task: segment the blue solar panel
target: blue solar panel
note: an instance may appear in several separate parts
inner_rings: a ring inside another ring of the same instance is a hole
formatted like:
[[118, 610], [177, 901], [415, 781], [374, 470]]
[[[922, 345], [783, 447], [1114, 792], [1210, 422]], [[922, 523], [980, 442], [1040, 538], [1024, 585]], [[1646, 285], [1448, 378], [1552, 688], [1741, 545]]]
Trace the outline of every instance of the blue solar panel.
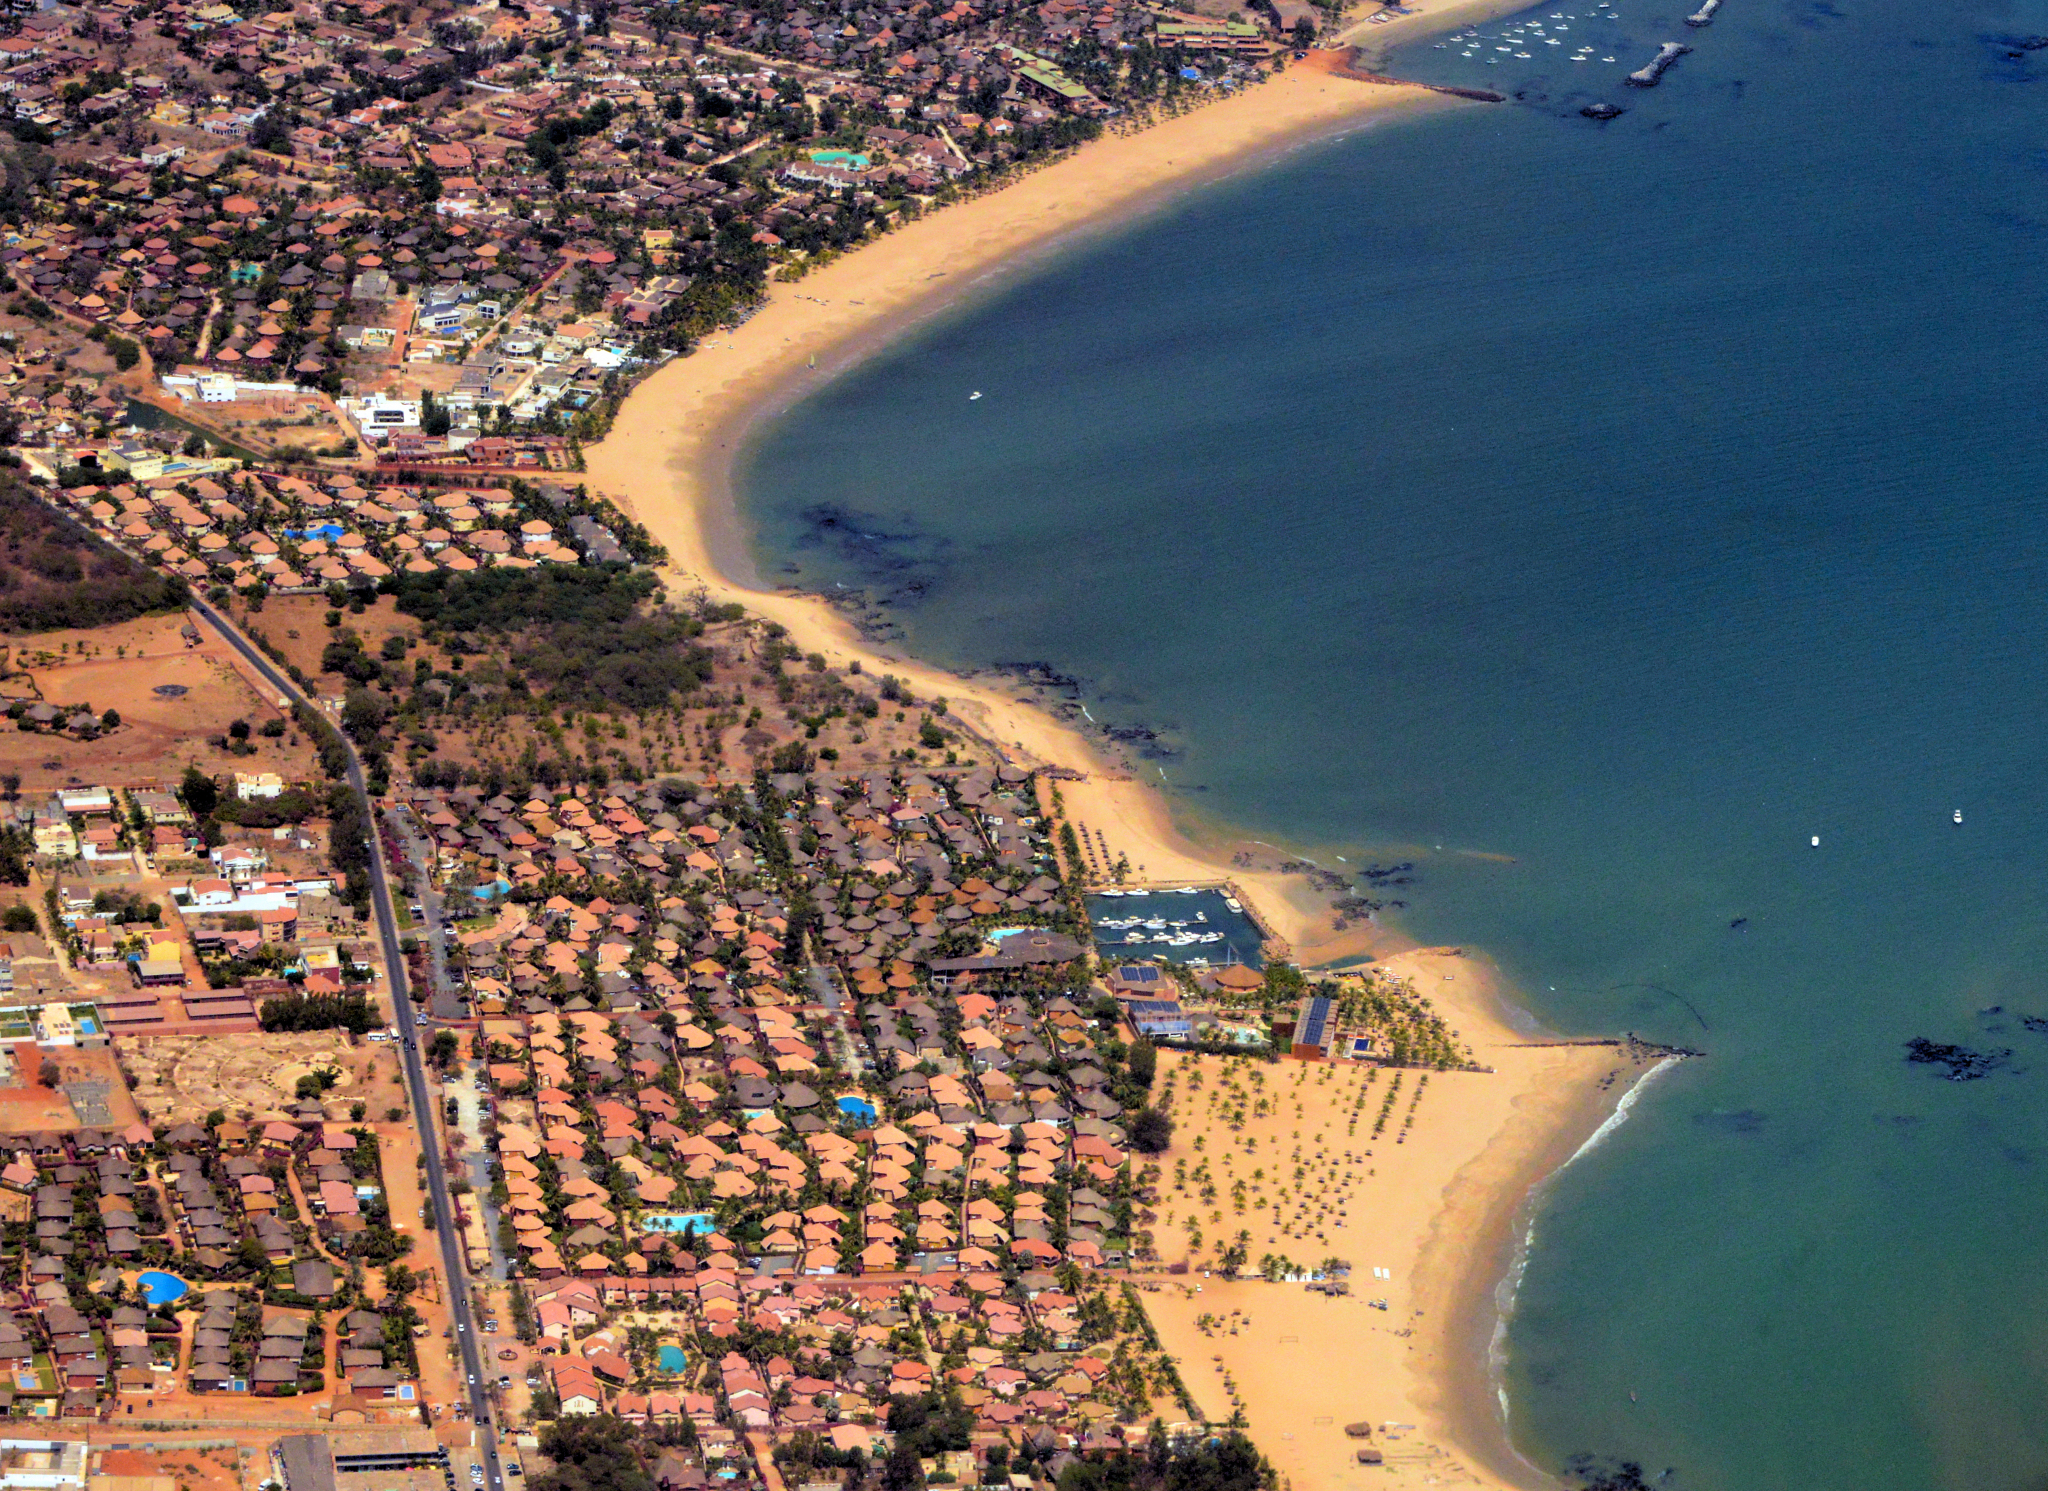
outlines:
[[1296, 1044], [1318, 1046], [1322, 1044], [1331, 1009], [1331, 999], [1318, 996], [1311, 998], [1306, 1019], [1296, 1039]]

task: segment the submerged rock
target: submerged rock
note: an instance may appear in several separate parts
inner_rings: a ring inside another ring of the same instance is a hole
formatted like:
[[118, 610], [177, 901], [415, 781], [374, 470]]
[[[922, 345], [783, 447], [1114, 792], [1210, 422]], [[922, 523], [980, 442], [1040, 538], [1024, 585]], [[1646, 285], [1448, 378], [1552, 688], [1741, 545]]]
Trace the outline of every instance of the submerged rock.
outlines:
[[1936, 1043], [1925, 1038], [1915, 1038], [1905, 1043], [1908, 1063], [1936, 1065], [1947, 1068], [1946, 1079], [1952, 1081], [1967, 1081], [1981, 1079], [2006, 1066], [2013, 1052], [2008, 1048], [1981, 1052], [1957, 1045]]

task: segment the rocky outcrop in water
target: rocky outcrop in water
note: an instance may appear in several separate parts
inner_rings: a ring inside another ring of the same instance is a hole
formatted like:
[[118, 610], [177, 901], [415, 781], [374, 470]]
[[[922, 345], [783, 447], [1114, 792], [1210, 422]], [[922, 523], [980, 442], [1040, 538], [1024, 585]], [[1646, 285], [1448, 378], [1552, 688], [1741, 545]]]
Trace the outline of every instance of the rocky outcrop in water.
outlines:
[[1933, 1065], [1944, 1068], [1946, 1080], [1958, 1082], [1980, 1080], [2007, 1066], [2013, 1053], [2009, 1048], [1986, 1051], [1977, 1051], [1958, 1045], [1937, 1043], [1926, 1038], [1917, 1037], [1905, 1043], [1908, 1063]]

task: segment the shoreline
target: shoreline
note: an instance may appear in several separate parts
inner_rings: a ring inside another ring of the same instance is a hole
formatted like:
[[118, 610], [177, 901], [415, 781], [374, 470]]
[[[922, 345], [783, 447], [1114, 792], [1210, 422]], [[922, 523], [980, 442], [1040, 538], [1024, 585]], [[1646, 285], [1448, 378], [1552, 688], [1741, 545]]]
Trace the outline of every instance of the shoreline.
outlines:
[[[967, 678], [870, 641], [823, 595], [773, 588], [753, 572], [731, 486], [733, 460], [749, 432], [799, 397], [916, 324], [1088, 233], [1113, 231], [1193, 184], [1204, 183], [1353, 128], [1434, 108], [1474, 107], [1415, 85], [1366, 84], [1327, 71], [1350, 54], [1322, 52], [1323, 66], [1299, 65], [1237, 94], [1133, 133], [1103, 137], [1000, 190], [928, 215], [789, 284], [773, 283], [766, 302], [747, 322], [654, 371], [627, 395], [605, 440], [586, 448], [586, 482], [638, 521], [669, 551], [663, 578], [783, 625], [804, 650], [902, 676], [919, 695], [944, 697], [954, 715], [1009, 759], [1079, 775], [1061, 783], [1070, 818], [1103, 832], [1151, 881], [1235, 878], [1252, 894], [1269, 925], [1307, 962], [1356, 957], [1387, 945], [1385, 932], [1368, 924], [1331, 936], [1325, 899], [1299, 877], [1230, 863], [1232, 851], [1264, 847], [1173, 822], [1164, 798], [1094, 741], [1040, 707], [1027, 683], [994, 675]], [[1424, 27], [1436, 13], [1429, 10], [1379, 29]]]
[[[1125, 229], [1190, 188], [1204, 186], [1356, 128], [1439, 108], [1466, 106], [1423, 85], [1360, 81], [1339, 72], [1334, 52], [1313, 57], [1225, 98], [1133, 132], [1104, 135], [992, 192], [930, 213], [789, 283], [771, 282], [765, 302], [739, 329], [708, 335], [695, 351], [656, 370], [630, 392], [605, 439], [585, 451], [587, 476], [644, 523], [625, 485], [646, 471], [650, 454], [687, 493], [695, 532], [681, 550], [667, 539], [672, 564], [704, 582], [726, 581], [737, 595], [776, 589], [752, 564], [732, 486], [733, 464], [756, 428], [931, 317], [946, 314], [1091, 236]], [[629, 412], [668, 403], [667, 414], [629, 424]], [[632, 449], [622, 467], [604, 466], [607, 455]]]
[[[1247, 1123], [1196, 1110], [1183, 1090], [1174, 1103], [1176, 1134], [1162, 1169], [1208, 1163], [1271, 1164], [1318, 1125], [1331, 1125], [1324, 1169], [1344, 1173], [1347, 1153], [1363, 1150], [1365, 1171], [1333, 1179], [1317, 1196], [1315, 1241], [1279, 1237], [1257, 1212], [1227, 1219], [1224, 1228], [1251, 1226], [1250, 1269], [1271, 1248], [1304, 1262], [1330, 1254], [1351, 1262], [1350, 1295], [1328, 1300], [1295, 1283], [1204, 1275], [1201, 1269], [1154, 1279], [1146, 1308], [1205, 1415], [1219, 1422], [1241, 1406], [1252, 1438], [1294, 1491], [1338, 1491], [1353, 1484], [1352, 1451], [1367, 1444], [1387, 1455], [1376, 1475], [1399, 1487], [1457, 1483], [1511, 1491], [1550, 1491], [1559, 1484], [1514, 1447], [1502, 1400], [1495, 1341], [1512, 1300], [1531, 1219], [1551, 1185], [1657, 1067], [1635, 1063], [1625, 1047], [1548, 1043], [1519, 1028], [1492, 966], [1459, 950], [1415, 948], [1388, 956], [1387, 967], [1430, 997], [1491, 1073], [1434, 1072], [1401, 1144], [1366, 1137], [1393, 1072], [1365, 1087], [1364, 1120], [1353, 1138], [1336, 1127], [1349, 1112], [1359, 1075], [1349, 1064], [1274, 1063], [1264, 1091], [1310, 1094], [1301, 1110]], [[1161, 1181], [1161, 1256], [1173, 1258], [1188, 1199]], [[1202, 1327], [1202, 1317], [1242, 1312], [1243, 1345]], [[1348, 1440], [1342, 1425], [1363, 1419], [1376, 1426], [1370, 1441]], [[1405, 1113], [1421, 1073], [1409, 1070], [1396, 1109]]]
[[[1513, 1451], [1488, 1364], [1497, 1293], [1515, 1251], [1515, 1218], [1615, 1107], [1626, 1085], [1600, 1081], [1617, 1059], [1612, 1049], [1530, 1045], [1533, 1019], [1507, 1001], [1489, 969], [1470, 979], [1469, 998], [1443, 997], [1442, 950], [1415, 949], [1373, 921], [1332, 932], [1328, 899], [1305, 876], [1280, 873], [1281, 853], [1216, 824], [1176, 821], [1166, 797], [1091, 739], [1035, 702], [1028, 684], [994, 675], [965, 678], [870, 642], [823, 596], [771, 588], [753, 571], [731, 485], [734, 460], [753, 430], [807, 392], [926, 318], [946, 311], [1085, 234], [1119, 229], [1188, 186], [1207, 182], [1367, 123], [1411, 117], [1425, 107], [1469, 107], [1417, 86], [1354, 81], [1326, 68], [1298, 65], [1237, 95], [1134, 133], [1103, 138], [1000, 190], [932, 214], [770, 293], [750, 320], [652, 373], [625, 399], [608, 437], [585, 452], [588, 485], [616, 501], [669, 550], [663, 578], [783, 625], [804, 650], [900, 675], [922, 696], [943, 696], [963, 723], [1019, 764], [1060, 769], [1068, 817], [1102, 834], [1149, 882], [1232, 879], [1305, 968], [1376, 957], [1408, 970], [1475, 1049], [1492, 1051], [1495, 1074], [1441, 1074], [1442, 1087], [1471, 1094], [1436, 1140], [1401, 1146], [1416, 1186], [1375, 1256], [1396, 1262], [1429, 1326], [1374, 1355], [1387, 1405], [1374, 1419], [1412, 1418], [1460, 1464], [1484, 1467], [1483, 1484], [1509, 1488], [1555, 1484]], [[1453, 0], [1375, 30], [1380, 48], [1474, 14], [1523, 8], [1490, 0]], [[1254, 1440], [1277, 1463], [1303, 1440], [1254, 1418]], [[1287, 1471], [1297, 1491], [1338, 1484], [1303, 1465]], [[1232, 1289], [1296, 1292], [1301, 1287], [1240, 1280]]]

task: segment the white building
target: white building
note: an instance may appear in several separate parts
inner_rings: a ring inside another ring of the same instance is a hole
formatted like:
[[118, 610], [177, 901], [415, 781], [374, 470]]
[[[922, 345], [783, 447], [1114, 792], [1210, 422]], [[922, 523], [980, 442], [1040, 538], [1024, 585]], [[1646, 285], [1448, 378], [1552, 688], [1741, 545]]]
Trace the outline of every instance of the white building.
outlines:
[[417, 429], [420, 425], [422, 406], [419, 400], [394, 399], [381, 394], [372, 393], [359, 398], [342, 400], [342, 407], [354, 417], [366, 436], [375, 440], [384, 432], [396, 429]]
[[235, 378], [234, 374], [216, 371], [192, 371], [164, 375], [161, 381], [165, 390], [177, 396], [181, 401], [207, 404], [230, 403], [240, 399], [294, 394], [298, 391], [295, 384], [283, 382], [262, 382]]
[[10, 1491], [46, 1491], [50, 1488], [81, 1487], [85, 1481], [87, 1445], [82, 1441], [74, 1442], [18, 1439], [0, 1439], [0, 1487]]

